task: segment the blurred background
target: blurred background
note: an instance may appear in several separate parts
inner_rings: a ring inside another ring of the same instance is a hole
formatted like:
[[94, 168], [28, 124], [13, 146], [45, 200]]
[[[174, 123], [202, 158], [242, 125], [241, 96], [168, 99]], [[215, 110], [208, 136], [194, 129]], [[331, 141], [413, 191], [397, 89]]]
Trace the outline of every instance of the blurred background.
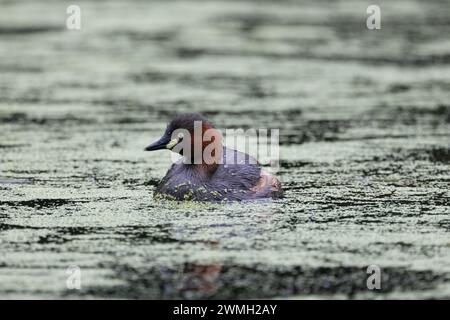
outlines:
[[[449, 184], [450, 170], [450, 3], [446, 1], [202, 1], [44, 1], [0, 0], [0, 298], [307, 298], [450, 298]], [[150, 193], [171, 164], [169, 153], [143, 153], [143, 148], [162, 134], [167, 122], [176, 112], [202, 112], [221, 128], [280, 128], [280, 177], [286, 192], [285, 199], [267, 203], [218, 205], [182, 204], [154, 201]], [[366, 29], [367, 7], [374, 4], [381, 8], [381, 30]], [[81, 30], [68, 30], [66, 25], [68, 5], [78, 5], [81, 10]], [[368, 265], [381, 267], [381, 290], [369, 290], [366, 285]], [[81, 289], [71, 287], [67, 282], [73, 268], [81, 270]]]

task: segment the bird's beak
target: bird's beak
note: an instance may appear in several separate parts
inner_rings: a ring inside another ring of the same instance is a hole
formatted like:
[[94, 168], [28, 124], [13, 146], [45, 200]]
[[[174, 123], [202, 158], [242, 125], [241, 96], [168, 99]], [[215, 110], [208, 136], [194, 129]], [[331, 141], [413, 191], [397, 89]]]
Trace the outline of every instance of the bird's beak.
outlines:
[[162, 137], [162, 138], [146, 147], [144, 150], [145, 151], [152, 151], [164, 149], [171, 149], [179, 142], [178, 139], [174, 139], [170, 140], [170, 138], [165, 136]]

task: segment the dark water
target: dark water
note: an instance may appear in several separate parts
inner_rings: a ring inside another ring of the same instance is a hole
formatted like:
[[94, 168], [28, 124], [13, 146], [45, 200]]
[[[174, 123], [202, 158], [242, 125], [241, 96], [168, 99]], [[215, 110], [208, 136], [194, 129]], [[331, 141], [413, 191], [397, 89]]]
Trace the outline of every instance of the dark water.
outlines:
[[[448, 1], [381, 1], [382, 30], [370, 31], [365, 27], [367, 1], [77, 1], [82, 13], [82, 30], [70, 31], [65, 28], [66, 6], [59, 1], [2, 1], [0, 7], [0, 298], [270, 298], [274, 297], [389, 298], [450, 298], [450, 188], [450, 22]], [[151, 192], [170, 164], [169, 153], [143, 153], [142, 148], [161, 134], [167, 121], [177, 112], [195, 111], [204, 113], [221, 128], [279, 128], [281, 167], [278, 174], [286, 190], [286, 199], [268, 203], [217, 205], [183, 204], [153, 201]], [[366, 288], [367, 266], [374, 264], [382, 269], [382, 290], [372, 292]], [[67, 289], [67, 267], [80, 267], [82, 290]]]

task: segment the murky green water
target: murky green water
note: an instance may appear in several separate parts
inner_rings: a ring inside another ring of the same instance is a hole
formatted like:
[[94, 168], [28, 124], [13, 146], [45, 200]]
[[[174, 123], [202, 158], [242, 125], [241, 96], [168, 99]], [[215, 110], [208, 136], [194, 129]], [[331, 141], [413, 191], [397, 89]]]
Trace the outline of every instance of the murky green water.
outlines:
[[[1, 1], [0, 12], [0, 298], [303, 298], [450, 298], [450, 239], [449, 235], [450, 129], [450, 15], [446, 1], [381, 1], [382, 30], [370, 31], [365, 28], [367, 1], [260, 1], [126, 1], [77, 1], [82, 10], [82, 31], [65, 30], [66, 6], [59, 1]], [[141, 149], [160, 135], [174, 112], [201, 111], [222, 128], [280, 128], [281, 169], [278, 174], [286, 189], [286, 198], [269, 203], [216, 205], [181, 204], [153, 201], [151, 191], [170, 165], [169, 153], [145, 153]], [[377, 264], [382, 270], [382, 290], [373, 292], [366, 288], [366, 266]], [[81, 269], [81, 290], [67, 289], [67, 267], [75, 265]]]

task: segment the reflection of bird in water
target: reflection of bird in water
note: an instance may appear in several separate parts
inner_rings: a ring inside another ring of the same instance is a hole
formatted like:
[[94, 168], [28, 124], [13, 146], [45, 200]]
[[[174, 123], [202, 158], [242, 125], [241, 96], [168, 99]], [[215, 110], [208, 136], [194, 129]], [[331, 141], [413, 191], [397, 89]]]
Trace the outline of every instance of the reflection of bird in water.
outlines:
[[188, 263], [184, 265], [182, 277], [182, 284], [183, 290], [191, 291], [199, 293], [203, 295], [208, 295], [213, 294], [217, 291], [218, 285], [218, 280], [220, 273], [222, 269], [222, 264], [219, 263], [215, 264], [202, 264]]
[[[233, 201], [272, 198], [277, 198], [282, 196], [281, 184], [275, 176], [261, 169], [255, 159], [244, 153], [224, 147], [219, 133], [206, 118], [198, 114], [182, 114], [173, 119], [169, 124], [163, 136], [157, 141], [145, 148], [146, 151], [166, 149], [179, 152], [184, 158], [173, 164], [156, 189], [156, 194], [176, 200], [212, 201], [228, 200]], [[197, 123], [201, 123], [201, 148], [194, 146], [200, 142], [195, 140], [195, 130]], [[212, 150], [210, 158], [205, 159], [205, 150]], [[201, 152], [195, 151], [197, 149], [201, 149]]]
[[[188, 293], [190, 298], [206, 297], [215, 295], [223, 284], [221, 280], [221, 273], [227, 272], [227, 268], [220, 262], [214, 262], [212, 263], [183, 263], [178, 269], [178, 275], [176, 278], [177, 287], [180, 292]], [[252, 219], [256, 223], [247, 227], [239, 230], [238, 235], [234, 230], [232, 236], [237, 236], [245, 238], [265, 234], [272, 226], [273, 213], [265, 211], [252, 212]], [[195, 240], [194, 243], [202, 243], [210, 248], [216, 248], [220, 245], [220, 240]], [[188, 238], [190, 234], [187, 230], [184, 238]], [[177, 230], [178, 235], [183, 231]], [[189, 242], [191, 240], [181, 240]]]

